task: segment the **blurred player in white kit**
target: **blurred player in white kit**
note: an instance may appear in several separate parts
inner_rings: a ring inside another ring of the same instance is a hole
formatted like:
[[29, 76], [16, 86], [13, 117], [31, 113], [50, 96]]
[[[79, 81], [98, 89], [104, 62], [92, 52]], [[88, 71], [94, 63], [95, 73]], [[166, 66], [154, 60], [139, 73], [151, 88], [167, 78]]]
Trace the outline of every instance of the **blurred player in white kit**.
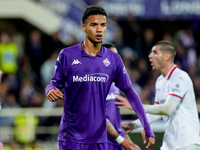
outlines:
[[[195, 97], [192, 81], [189, 76], [186, 72], [178, 68], [174, 63], [174, 59], [176, 52], [174, 46], [171, 42], [167, 41], [158, 41], [153, 47], [149, 57], [151, 64], [152, 68], [159, 71], [161, 74], [157, 79], [155, 87], [156, 89], [155, 101], [155, 105], [143, 105], [150, 123], [161, 118], [165, 121], [165, 132], [162, 145], [160, 149], [163, 150], [200, 150], [200, 134], [198, 114]], [[127, 134], [134, 129], [141, 127], [139, 120], [137, 120], [130, 123], [122, 125]], [[121, 102], [115, 103], [120, 107], [131, 108], [125, 98]], [[145, 130], [142, 131], [143, 140], [145, 140]]]

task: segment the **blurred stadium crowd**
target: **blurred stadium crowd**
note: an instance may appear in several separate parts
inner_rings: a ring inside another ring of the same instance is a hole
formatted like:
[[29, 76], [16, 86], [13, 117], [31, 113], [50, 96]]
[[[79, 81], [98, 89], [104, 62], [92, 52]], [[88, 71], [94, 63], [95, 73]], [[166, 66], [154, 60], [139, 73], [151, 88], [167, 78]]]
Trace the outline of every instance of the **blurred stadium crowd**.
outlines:
[[[44, 90], [46, 86], [49, 82], [54, 72], [54, 64], [61, 49], [65, 47], [73, 45], [80, 42], [74, 36], [72, 42], [68, 46], [60, 41], [58, 33], [48, 36], [38, 29], [32, 28], [27, 34], [15, 27], [15, 24], [11, 21], [1, 19], [0, 32], [0, 68], [4, 73], [0, 87], [0, 97], [2, 108], [20, 108], [39, 107], [43, 108], [62, 107], [64, 102], [61, 100], [51, 104], [46, 98]], [[175, 61], [178, 67], [188, 72], [192, 80], [193, 80], [197, 104], [200, 104], [200, 33], [199, 25], [200, 20], [180, 20], [172, 21], [146, 20], [137, 20], [133, 14], [129, 14], [124, 18], [118, 18], [114, 15], [108, 16], [119, 24], [120, 30], [115, 33], [114, 41], [108, 41], [115, 44], [123, 60], [131, 79], [134, 88], [140, 96], [143, 103], [154, 104], [154, 86], [155, 80], [158, 75], [157, 71], [152, 71], [148, 58], [148, 55], [154, 43], [159, 40], [170, 40], [175, 44], [177, 51]], [[52, 120], [36, 118], [35, 124], [50, 125], [59, 125], [59, 117]], [[15, 126], [20, 123], [14, 119], [10, 119], [0, 118], [0, 122], [1, 126]], [[15, 137], [14, 139], [19, 143], [24, 144], [32, 142], [37, 143], [32, 140], [24, 142]], [[43, 140], [47, 139], [49, 135], [36, 137], [36, 139]], [[12, 141], [11, 144], [16, 143]]]

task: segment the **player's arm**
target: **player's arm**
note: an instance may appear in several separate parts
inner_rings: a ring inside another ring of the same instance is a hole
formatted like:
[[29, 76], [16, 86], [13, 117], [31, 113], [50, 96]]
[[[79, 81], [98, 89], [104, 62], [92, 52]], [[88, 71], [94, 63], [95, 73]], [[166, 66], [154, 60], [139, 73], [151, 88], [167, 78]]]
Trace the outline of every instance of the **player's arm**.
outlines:
[[107, 132], [112, 138], [116, 139], [116, 141], [120, 144], [127, 150], [141, 150], [140, 148], [129, 140], [125, 138], [124, 138], [120, 135], [119, 134], [109, 120], [106, 118]]
[[[142, 125], [139, 119], [137, 119], [133, 121], [122, 125], [122, 127], [126, 134], [130, 133], [132, 130], [142, 127]], [[162, 116], [158, 115], [147, 114], [147, 117], [149, 121], [149, 123], [151, 123], [162, 118]], [[144, 129], [143, 129], [141, 134], [142, 134], [143, 143], [146, 143], [146, 133]], [[150, 141], [146, 147], [147, 148], [151, 147], [151, 144]], [[153, 137], [150, 137], [149, 140], [155, 140], [151, 138]]]
[[[137, 119], [127, 124], [124, 124], [123, 127], [124, 127], [126, 134], [127, 133], [131, 132], [131, 131], [140, 127], [142, 127], [142, 125], [139, 119]], [[126, 98], [122, 96], [118, 95], [120, 96], [116, 96], [116, 98], [120, 101], [114, 103], [119, 107], [117, 108], [126, 108], [132, 110], [133, 110], [130, 104]], [[147, 116], [149, 123], [151, 123], [163, 117], [156, 115], [147, 114], [146, 116]], [[126, 128], [127, 126], [127, 129], [125, 129]]]
[[[129, 101], [125, 98], [121, 96], [117, 96], [117, 100], [118, 99], [121, 101], [117, 102], [114, 103], [118, 105], [118, 108], [124, 107], [135, 111], [139, 119], [136, 121], [139, 123], [133, 125], [136, 125], [143, 126], [145, 130], [145, 136], [147, 135], [149, 139], [149, 142], [146, 148], [150, 148], [151, 146], [155, 144], [155, 136], [151, 130], [150, 127], [149, 123], [147, 118], [143, 107], [138, 95], [137, 94], [134, 90], [132, 90], [125, 93], [127, 97], [128, 99], [129, 97]], [[129, 124], [129, 132], [133, 130], [134, 129], [132, 124]], [[146, 142], [146, 138], [144, 137], [143, 140], [145, 144]], [[132, 98], [133, 100], [133, 101], [131, 100]], [[142, 123], [142, 124], [140, 123], [141, 121]], [[149, 133], [146, 134], [146, 133], [147, 132]]]
[[146, 112], [151, 114], [162, 115], [168, 115], [170, 116], [175, 110], [179, 105], [181, 102], [181, 98], [177, 97], [178, 96], [168, 95], [165, 103], [164, 104], [148, 105], [143, 105]]
[[[122, 125], [122, 127], [127, 135], [129, 133], [133, 130], [141, 127], [142, 127], [142, 125], [139, 119], [137, 119], [133, 121]], [[153, 123], [153, 122], [162, 118], [162, 116], [158, 115], [147, 114], [147, 116], [149, 123]]]
[[146, 114], [143, 107], [142, 103], [138, 95], [134, 90], [132, 86], [132, 84], [130, 78], [122, 61], [120, 56], [118, 55], [116, 55], [116, 70], [114, 76], [114, 81], [116, 85], [119, 89], [123, 91], [127, 98], [131, 106], [140, 120], [146, 132], [146, 134], [149, 138], [149, 142], [148, 147], [149, 147], [155, 144], [155, 136], [151, 129], [150, 125], [146, 116]]
[[[165, 103], [164, 104], [148, 105], [143, 104], [146, 114], [147, 113], [158, 115], [171, 115], [178, 106], [180, 104], [181, 100], [181, 98], [171, 95], [168, 95], [168, 96]], [[132, 108], [127, 99], [121, 96], [117, 96], [117, 99], [121, 100], [119, 102], [115, 102], [116, 105], [118, 105], [118, 108], [126, 108], [132, 110]]]
[[59, 99], [63, 98], [63, 94], [59, 89], [55, 87], [55, 89], [50, 89], [52, 90], [48, 91], [47, 96], [48, 99], [53, 102]]
[[[119, 134], [109, 120], [109, 119], [106, 118], [107, 132], [112, 138], [116, 139], [119, 135]], [[119, 144], [121, 144], [120, 142]]]
[[138, 95], [133, 89], [133, 88], [131, 89], [130, 90], [125, 92], [127, 98], [132, 108], [135, 112], [139, 119], [142, 124], [143, 128], [144, 127], [148, 137], [155, 137], [155, 136], [152, 131], [150, 127], [150, 125], [147, 118], [146, 114], [144, 110], [144, 108], [140, 99]]
[[132, 89], [134, 88], [132, 88], [128, 91], [126, 91], [124, 92], [131, 106], [135, 112], [139, 119], [142, 125], [146, 132], [146, 136], [148, 137], [149, 141], [147, 146], [146, 147], [146, 148], [150, 148], [151, 146], [155, 144], [155, 136], [151, 129], [150, 125], [149, 123], [145, 112], [141, 101], [138, 94]]
[[[129, 101], [124, 97], [120, 96], [115, 97], [119, 100], [119, 102], [115, 102], [115, 103], [118, 107], [119, 108], [126, 108], [132, 110], [133, 110], [132, 106], [131, 106]], [[138, 118], [137, 123], [138, 121], [137, 125], [138, 124], [141, 126], [140, 120]], [[141, 105], [140, 105], [138, 106], [142, 108], [141, 109], [145, 110], [144, 109]], [[139, 108], [135, 109], [136, 111], [140, 111], [137, 109]], [[142, 101], [138, 100], [139, 103], [142, 103], [140, 102]], [[134, 108], [137, 106], [133, 105]], [[136, 100], [139, 98], [136, 96], [138, 98]]]
[[53, 102], [59, 99], [63, 98], [63, 93], [59, 90], [64, 88], [64, 84], [63, 69], [62, 65], [63, 63], [62, 50], [61, 53], [59, 55], [55, 65], [55, 72], [53, 78], [52, 78], [50, 83], [45, 89], [46, 94], [48, 99]]

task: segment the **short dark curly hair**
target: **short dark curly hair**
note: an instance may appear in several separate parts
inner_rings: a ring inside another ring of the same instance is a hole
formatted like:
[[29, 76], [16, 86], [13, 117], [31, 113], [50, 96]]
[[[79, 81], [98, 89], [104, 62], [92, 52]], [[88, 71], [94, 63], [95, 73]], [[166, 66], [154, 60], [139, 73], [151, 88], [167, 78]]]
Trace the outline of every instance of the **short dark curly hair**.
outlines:
[[86, 19], [90, 16], [93, 15], [102, 15], [106, 17], [107, 17], [107, 13], [106, 12], [102, 7], [95, 5], [90, 5], [92, 6], [88, 6], [84, 11], [82, 17], [82, 23], [84, 24]]

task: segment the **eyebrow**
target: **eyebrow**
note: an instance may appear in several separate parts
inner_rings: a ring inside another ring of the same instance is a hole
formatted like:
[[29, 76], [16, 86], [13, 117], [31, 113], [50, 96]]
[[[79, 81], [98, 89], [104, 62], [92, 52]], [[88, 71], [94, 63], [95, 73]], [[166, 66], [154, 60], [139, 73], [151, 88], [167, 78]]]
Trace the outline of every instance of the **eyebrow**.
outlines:
[[[99, 23], [92, 22], [92, 23], [89, 24], [95, 24], [95, 25]], [[104, 25], [108, 23], [101, 23], [101, 25], [104, 24]]]

